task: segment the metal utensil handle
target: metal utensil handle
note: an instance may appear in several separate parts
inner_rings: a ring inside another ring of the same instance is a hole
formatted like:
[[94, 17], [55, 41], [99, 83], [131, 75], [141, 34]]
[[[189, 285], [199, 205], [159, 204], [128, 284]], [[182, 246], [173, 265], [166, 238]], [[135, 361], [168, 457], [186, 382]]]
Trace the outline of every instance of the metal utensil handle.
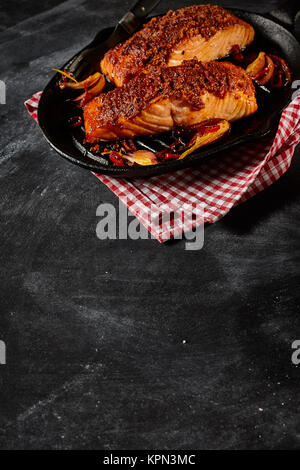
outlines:
[[160, 0], [138, 0], [136, 3], [130, 10], [135, 16], [141, 19], [142, 19], [149, 15], [154, 8], [160, 3]]
[[150, 12], [157, 6], [160, 0], [139, 0], [121, 19], [118, 24], [118, 26], [121, 26], [130, 36], [135, 32], [142, 26], [142, 22], [143, 18], [147, 17]]

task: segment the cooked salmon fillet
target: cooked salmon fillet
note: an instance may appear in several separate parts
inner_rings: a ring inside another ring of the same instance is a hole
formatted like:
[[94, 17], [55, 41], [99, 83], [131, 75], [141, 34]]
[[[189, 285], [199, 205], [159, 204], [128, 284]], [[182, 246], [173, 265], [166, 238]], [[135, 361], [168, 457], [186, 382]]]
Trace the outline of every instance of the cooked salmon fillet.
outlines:
[[194, 58], [205, 62], [223, 58], [231, 52], [233, 46], [237, 45], [242, 49], [249, 45], [254, 39], [254, 28], [220, 6], [206, 5], [196, 5], [173, 11], [171, 9], [167, 14], [161, 17], [154, 18], [146, 24], [144, 28], [135, 34], [127, 41], [118, 45], [106, 53], [101, 63], [102, 72], [117, 86], [121, 86], [149, 65], [177, 66], [185, 60], [189, 60]]
[[103, 93], [89, 102], [84, 109], [84, 122], [87, 141], [91, 143], [101, 140], [112, 140], [137, 136], [156, 134], [168, 131], [175, 127], [189, 127], [210, 119], [218, 118], [233, 121], [243, 118], [257, 111], [257, 104], [255, 96], [255, 89], [251, 79], [243, 69], [228, 62], [216, 62], [202, 63], [192, 60], [175, 67], [153, 67], [136, 76], [128, 83], [107, 93]]

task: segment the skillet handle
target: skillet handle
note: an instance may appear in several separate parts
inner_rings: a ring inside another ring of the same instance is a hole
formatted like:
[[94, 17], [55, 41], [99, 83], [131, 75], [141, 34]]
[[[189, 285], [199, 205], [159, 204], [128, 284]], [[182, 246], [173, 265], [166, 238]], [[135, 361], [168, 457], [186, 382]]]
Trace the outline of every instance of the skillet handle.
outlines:
[[300, 9], [299, 0], [288, 0], [283, 3], [279, 8], [275, 10], [270, 12], [270, 16], [280, 23], [292, 32], [299, 42], [300, 40]]

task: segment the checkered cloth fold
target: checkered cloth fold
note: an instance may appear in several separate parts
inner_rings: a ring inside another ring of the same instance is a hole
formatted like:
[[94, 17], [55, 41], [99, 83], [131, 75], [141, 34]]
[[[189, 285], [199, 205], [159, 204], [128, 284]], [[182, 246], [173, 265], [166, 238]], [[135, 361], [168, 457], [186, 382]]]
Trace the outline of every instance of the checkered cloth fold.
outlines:
[[[132, 214], [150, 231], [151, 235], [161, 242], [168, 240], [192, 229], [197, 225], [205, 222], [214, 223], [226, 215], [232, 208], [257, 194], [280, 178], [289, 168], [296, 146], [300, 141], [300, 93], [282, 114], [277, 132], [274, 140], [266, 139], [258, 140], [250, 144], [236, 147], [219, 155], [197, 168], [189, 168], [172, 173], [145, 179], [125, 180], [99, 174], [94, 175], [117, 195], [120, 200], [125, 203]], [[197, 217], [192, 226], [190, 217], [186, 222], [179, 218], [163, 225], [150, 223], [149, 212], [164, 213], [166, 208], [175, 207], [180, 210], [185, 205], [204, 208], [204, 217]], [[41, 91], [25, 102], [25, 106], [32, 117], [37, 121], [37, 109]]]

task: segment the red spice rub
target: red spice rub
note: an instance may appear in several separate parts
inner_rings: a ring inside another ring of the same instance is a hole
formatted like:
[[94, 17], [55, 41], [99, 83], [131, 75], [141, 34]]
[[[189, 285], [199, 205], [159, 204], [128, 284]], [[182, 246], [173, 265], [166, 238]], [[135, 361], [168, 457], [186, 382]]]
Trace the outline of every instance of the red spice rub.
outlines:
[[206, 92], [211, 93], [222, 99], [230, 92], [242, 92], [251, 98], [256, 94], [252, 81], [243, 69], [230, 63], [224, 62], [215, 62], [201, 63], [194, 60], [183, 62], [181, 66], [171, 67], [150, 67], [134, 78], [128, 83], [107, 93], [103, 93], [86, 105], [85, 112], [89, 113], [91, 108], [93, 109], [93, 127], [114, 126], [120, 118], [132, 119], [140, 114], [142, 110], [147, 109], [151, 103], [169, 98], [176, 98], [185, 100], [193, 109], [198, 110], [204, 107], [200, 97]]
[[195, 5], [174, 11], [170, 10], [167, 14], [162, 17], [155, 17], [146, 24], [144, 28], [135, 34], [128, 40], [124, 43], [117, 46], [107, 53], [102, 63], [102, 68], [106, 68], [108, 63], [113, 67], [118, 67], [118, 75], [128, 81], [144, 67], [148, 65], [167, 65], [169, 55], [179, 43], [186, 39], [199, 35], [208, 40], [212, 37], [219, 31], [238, 24], [246, 25], [246, 23], [220, 6], [210, 5]]

